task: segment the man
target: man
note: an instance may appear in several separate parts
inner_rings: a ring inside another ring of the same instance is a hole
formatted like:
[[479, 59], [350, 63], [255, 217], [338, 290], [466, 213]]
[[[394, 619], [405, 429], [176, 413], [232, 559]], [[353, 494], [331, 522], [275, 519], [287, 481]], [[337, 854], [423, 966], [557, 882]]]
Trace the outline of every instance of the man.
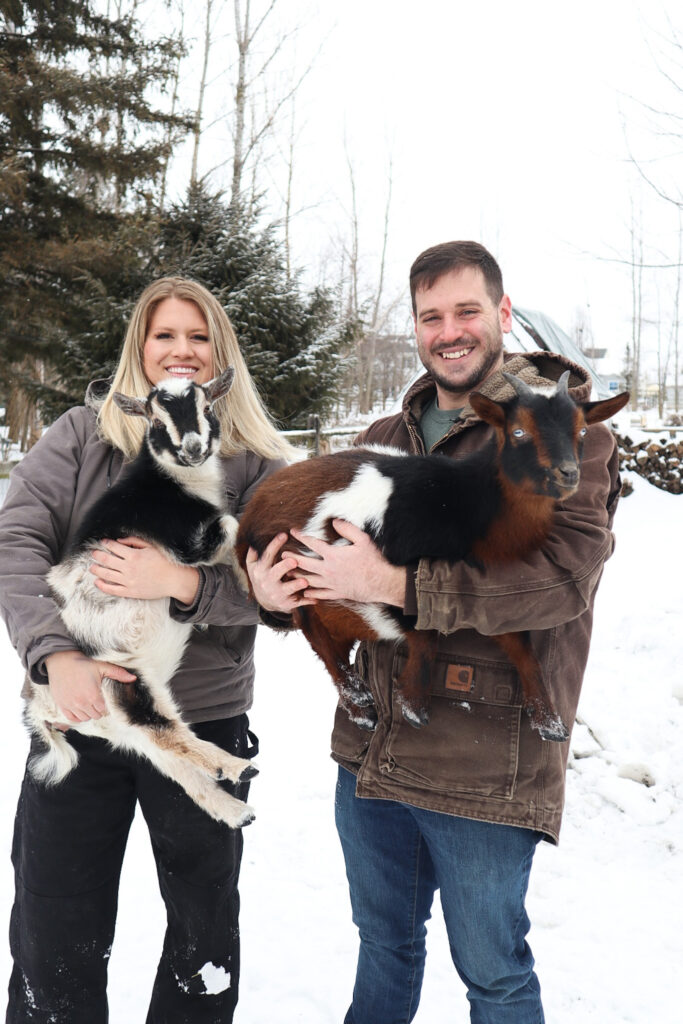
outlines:
[[[404, 654], [389, 642], [361, 645], [356, 665], [372, 690], [379, 720], [373, 733], [360, 731], [339, 708], [332, 738], [333, 756], [340, 764], [336, 803], [337, 825], [345, 857], [354, 917], [361, 939], [355, 987], [345, 1024], [400, 1024], [411, 1021], [417, 1011], [425, 961], [425, 928], [435, 891], [439, 889], [454, 965], [466, 985], [474, 1024], [537, 1024], [544, 1020], [539, 986], [526, 936], [529, 927], [525, 899], [534, 851], [540, 838], [558, 841], [569, 743], [544, 743], [521, 710], [519, 680], [491, 637], [507, 631], [529, 630], [555, 704], [565, 724], [574, 720], [589, 645], [594, 597], [604, 563], [613, 550], [611, 524], [620, 488], [616, 445], [607, 427], [595, 425], [586, 436], [579, 491], [557, 509], [555, 526], [543, 549], [518, 562], [494, 570], [425, 559], [408, 570], [387, 564], [368, 536], [347, 523], [334, 523], [351, 544], [336, 547], [308, 537], [305, 541], [319, 558], [277, 556], [284, 540], [281, 534], [250, 569], [257, 596], [266, 609], [283, 612], [308, 601], [338, 599], [386, 602], [416, 616], [416, 629], [434, 630], [430, 724], [418, 731], [404, 720], [393, 685]], [[376, 421], [358, 441], [393, 445], [409, 451], [458, 457], [485, 444], [492, 434], [467, 403], [473, 389], [497, 399], [512, 396], [502, 368], [532, 385], [551, 385], [569, 368], [571, 395], [587, 401], [591, 383], [584, 369], [550, 353], [504, 354], [502, 337], [511, 329], [511, 307], [496, 260], [475, 242], [451, 242], [428, 249], [413, 263], [410, 278], [418, 352], [427, 372], [408, 391], [401, 413]], [[285, 576], [293, 567], [303, 576], [293, 581]]]

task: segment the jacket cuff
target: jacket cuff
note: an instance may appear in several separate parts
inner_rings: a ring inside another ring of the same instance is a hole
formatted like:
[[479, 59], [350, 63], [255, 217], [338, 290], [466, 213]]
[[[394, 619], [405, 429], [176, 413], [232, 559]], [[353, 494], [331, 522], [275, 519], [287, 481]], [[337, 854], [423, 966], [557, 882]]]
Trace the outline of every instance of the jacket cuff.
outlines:
[[182, 622], [190, 622], [197, 614], [204, 590], [206, 581], [206, 576], [201, 566], [196, 566], [199, 576], [199, 580], [195, 596], [191, 604], [184, 604], [178, 601], [174, 598], [171, 598], [169, 604], [169, 614], [175, 621]]
[[281, 613], [268, 611], [259, 605], [258, 608], [259, 619], [260, 623], [274, 629], [290, 631], [295, 629], [291, 615], [285, 613]]
[[71, 637], [54, 634], [48, 634], [32, 645], [21, 657], [22, 662], [31, 681], [39, 685], [47, 685], [49, 681], [45, 660], [52, 654], [65, 651], [79, 651], [78, 646]]

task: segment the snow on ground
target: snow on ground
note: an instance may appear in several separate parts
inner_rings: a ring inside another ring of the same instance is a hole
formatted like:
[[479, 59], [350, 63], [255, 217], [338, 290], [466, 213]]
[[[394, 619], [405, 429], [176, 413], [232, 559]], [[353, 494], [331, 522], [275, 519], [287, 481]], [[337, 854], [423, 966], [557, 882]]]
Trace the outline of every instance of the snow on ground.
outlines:
[[[531, 933], [549, 1024], [678, 1024], [683, 1018], [683, 672], [681, 665], [683, 498], [666, 494], [635, 477], [635, 493], [621, 503], [616, 522], [617, 551], [607, 566], [597, 604], [593, 648], [580, 709], [581, 725], [575, 730], [564, 827], [559, 849], [542, 843], [536, 858], [529, 898]], [[350, 998], [356, 955], [356, 935], [350, 917], [343, 864], [333, 824], [333, 799], [336, 771], [327, 754], [335, 694], [323, 670], [299, 636], [279, 637], [263, 629], [259, 635], [257, 698], [250, 720], [261, 741], [260, 776], [253, 782], [250, 799], [259, 817], [246, 831], [242, 881], [243, 964], [238, 1024], [341, 1024]], [[111, 962], [111, 1024], [142, 1024], [163, 930], [163, 915], [144, 829], [136, 819], [122, 881], [118, 932]], [[20, 721], [20, 668], [4, 634], [0, 639], [0, 664], [4, 667], [5, 770], [0, 788], [0, 918], [8, 920], [13, 892], [9, 858], [12, 822], [26, 745]], [[429, 929], [427, 976], [417, 1024], [464, 1024], [469, 1019], [464, 990], [452, 967], [437, 907]], [[9, 974], [9, 954], [3, 937], [0, 968]]]

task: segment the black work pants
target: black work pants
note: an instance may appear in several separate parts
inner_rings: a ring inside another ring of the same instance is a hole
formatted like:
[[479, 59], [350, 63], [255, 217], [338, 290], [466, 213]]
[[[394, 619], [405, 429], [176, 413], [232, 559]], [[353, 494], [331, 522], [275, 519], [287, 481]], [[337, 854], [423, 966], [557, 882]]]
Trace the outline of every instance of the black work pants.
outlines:
[[[168, 924], [146, 1022], [150, 1024], [229, 1024], [233, 1019], [239, 980], [238, 877], [242, 851], [242, 833], [210, 818], [177, 785], [157, 772], [146, 760], [112, 748], [104, 741], [71, 732], [68, 738], [80, 753], [79, 764], [61, 785], [47, 788], [25, 773], [18, 807], [13, 847], [16, 891], [10, 926], [10, 944], [14, 963], [9, 989], [7, 1024], [104, 1024], [109, 1020], [106, 992], [108, 959], [114, 935], [120, 873], [129, 830], [138, 800], [149, 829]], [[257, 748], [245, 714], [236, 718], [194, 725], [195, 733], [240, 757], [254, 756]], [[248, 784], [231, 787], [232, 792], [244, 800]]]

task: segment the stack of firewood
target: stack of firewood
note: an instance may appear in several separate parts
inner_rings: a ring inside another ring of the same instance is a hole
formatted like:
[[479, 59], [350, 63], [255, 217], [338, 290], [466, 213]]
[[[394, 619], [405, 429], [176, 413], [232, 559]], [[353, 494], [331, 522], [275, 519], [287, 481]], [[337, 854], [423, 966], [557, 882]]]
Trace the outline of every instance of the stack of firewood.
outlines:
[[[678, 494], [683, 493], [683, 440], [668, 440], [664, 429], [660, 438], [635, 443], [627, 436], [616, 434], [619, 449], [621, 472], [635, 472], [656, 486], [671, 493]], [[628, 485], [622, 493], [629, 493]]]

